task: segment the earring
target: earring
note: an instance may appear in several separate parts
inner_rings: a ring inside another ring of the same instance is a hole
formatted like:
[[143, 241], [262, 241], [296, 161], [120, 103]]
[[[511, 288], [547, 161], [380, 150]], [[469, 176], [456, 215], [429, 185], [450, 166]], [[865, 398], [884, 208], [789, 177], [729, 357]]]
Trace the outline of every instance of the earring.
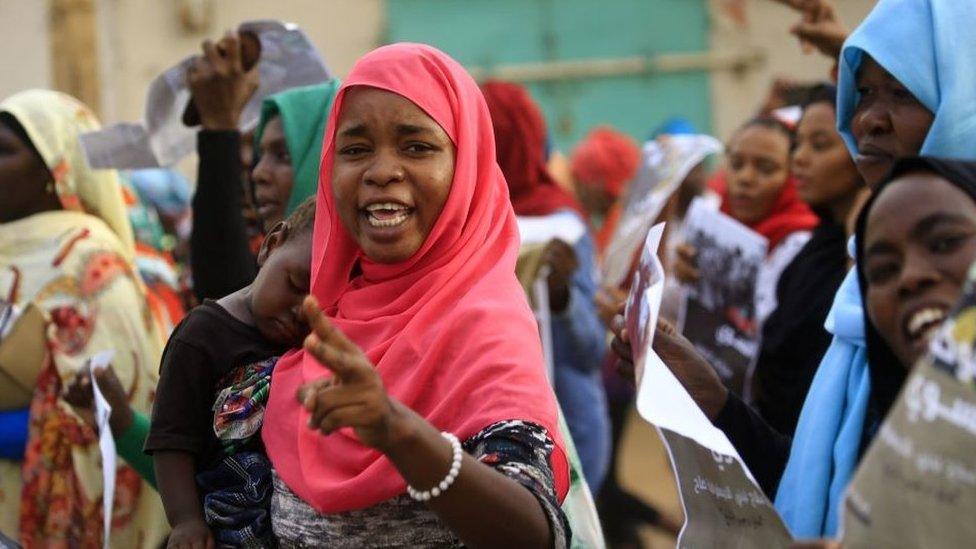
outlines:
[[54, 194], [56, 193], [55, 184], [53, 181], [47, 183], [46, 188], [46, 192], [49, 194]]

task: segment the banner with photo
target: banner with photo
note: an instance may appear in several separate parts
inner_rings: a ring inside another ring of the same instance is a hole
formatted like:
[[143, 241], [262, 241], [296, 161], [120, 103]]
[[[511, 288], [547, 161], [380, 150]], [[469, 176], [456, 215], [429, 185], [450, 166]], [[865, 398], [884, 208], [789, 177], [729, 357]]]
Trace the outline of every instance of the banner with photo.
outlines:
[[617, 287], [623, 284], [629, 274], [635, 258], [650, 228], [660, 216], [671, 197], [691, 171], [708, 157], [724, 150], [720, 141], [708, 135], [665, 135], [643, 144], [641, 164], [636, 176], [629, 186], [624, 199], [624, 210], [602, 260], [602, 282], [604, 286]]
[[788, 547], [791, 541], [789, 532], [726, 436], [710, 422], [678, 380], [653, 350], [653, 339], [663, 291], [665, 275], [657, 254], [664, 227], [661, 223], [648, 232], [637, 273], [633, 282], [625, 314], [638, 380], [637, 408], [641, 417], [657, 429], [668, 452], [676, 479], [685, 519], [677, 544], [681, 548], [704, 547]]
[[[191, 55], [164, 71], [151, 82], [146, 94], [143, 120], [138, 122], [118, 123], [98, 131], [81, 134], [80, 143], [92, 168], [132, 169], [164, 167], [171, 166], [193, 152], [196, 147], [197, 125], [199, 120], [185, 76], [197, 56]], [[272, 20], [255, 20], [242, 23], [237, 30], [241, 36], [245, 68], [250, 64], [258, 68], [259, 85], [246, 104], [240, 118], [240, 130], [245, 131], [253, 129], [259, 121], [263, 99], [278, 92], [302, 86], [322, 83], [334, 78], [306, 34], [296, 24]], [[248, 63], [249, 54], [257, 57]]]
[[685, 301], [679, 314], [678, 329], [712, 365], [729, 390], [741, 396], [746, 394], [750, 368], [758, 351], [759, 330], [756, 318], [755, 288], [759, 272], [766, 255], [768, 244], [766, 239], [722, 212], [710, 208], [699, 198], [691, 203], [685, 222], [683, 238], [685, 243], [695, 248], [699, 281], [685, 286]]

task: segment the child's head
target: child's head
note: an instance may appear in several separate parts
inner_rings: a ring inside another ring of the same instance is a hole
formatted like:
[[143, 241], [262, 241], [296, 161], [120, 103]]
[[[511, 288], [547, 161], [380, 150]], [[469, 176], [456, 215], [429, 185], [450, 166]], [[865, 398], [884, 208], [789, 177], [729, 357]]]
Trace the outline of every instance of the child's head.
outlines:
[[729, 208], [733, 217], [746, 224], [755, 224], [766, 218], [774, 206], [790, 176], [790, 155], [793, 137], [791, 130], [773, 117], [759, 117], [748, 122], [732, 136], [728, 149], [728, 167], [727, 176]]
[[301, 314], [301, 303], [309, 291], [312, 238], [315, 210], [315, 198], [311, 197], [302, 203], [289, 217], [275, 225], [267, 235], [258, 255], [259, 272], [250, 287], [249, 304], [256, 328], [270, 341], [286, 347], [295, 347], [300, 345], [308, 331]]

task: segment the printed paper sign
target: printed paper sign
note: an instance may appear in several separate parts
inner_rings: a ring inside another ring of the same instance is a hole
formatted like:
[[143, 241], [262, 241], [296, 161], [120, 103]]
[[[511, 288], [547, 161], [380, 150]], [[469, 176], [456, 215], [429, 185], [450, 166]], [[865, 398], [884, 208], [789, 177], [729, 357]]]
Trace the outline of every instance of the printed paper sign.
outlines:
[[109, 423], [112, 409], [99, 387], [94, 373], [96, 369], [101, 369], [109, 366], [114, 355], [114, 351], [108, 350], [94, 355], [89, 362], [89, 375], [94, 395], [95, 417], [99, 435], [99, 446], [102, 464], [103, 482], [103, 508], [104, 548], [109, 547], [112, 522], [117, 463], [116, 447]]
[[861, 462], [848, 491], [843, 513], [841, 536], [844, 547], [967, 547], [976, 539], [976, 522], [972, 519], [976, 504], [976, 364], [974, 352], [976, 341], [976, 297], [970, 288], [960, 309], [941, 329], [930, 346], [929, 355], [916, 366]]
[[[80, 139], [90, 165], [94, 168], [133, 169], [171, 166], [195, 150], [197, 129], [184, 126], [182, 115], [191, 97], [185, 81], [186, 73], [195, 56], [189, 56], [154, 79], [147, 92], [144, 120], [139, 123], [120, 123], [99, 131], [83, 134]], [[332, 78], [314, 47], [303, 32], [295, 24], [269, 20], [244, 22], [239, 28], [240, 32], [251, 32], [257, 35], [261, 44], [261, 52], [257, 67], [260, 78], [259, 86], [247, 104], [241, 116], [240, 129], [245, 130], [255, 127], [260, 115], [261, 103], [265, 97], [290, 88], [321, 83]]]
[[632, 342], [637, 385], [641, 384], [648, 351], [650, 347], [649, 341], [653, 339], [653, 332], [657, 324], [664, 285], [665, 273], [657, 254], [664, 233], [665, 223], [660, 223], [648, 231], [638, 268], [632, 281], [631, 296], [628, 300], [625, 315], [627, 330]]
[[699, 281], [685, 287], [685, 302], [679, 318], [679, 329], [714, 368], [727, 387], [737, 395], [745, 395], [749, 370], [758, 351], [759, 333], [755, 303], [755, 286], [768, 246], [767, 240], [730, 217], [705, 205], [699, 198], [691, 203], [685, 222], [684, 242], [695, 248]]
[[686, 519], [678, 540], [678, 547], [788, 547], [791, 537], [769, 500], [764, 495], [727, 437], [709, 421], [678, 380], [653, 350], [653, 338], [665, 280], [657, 252], [664, 225], [658, 225], [649, 231], [638, 272], [633, 284], [627, 306], [626, 319], [635, 361], [639, 374], [637, 408], [640, 415], [657, 429], [669, 453]]
[[678, 547], [768, 548], [789, 547], [791, 539], [790, 534], [771, 503], [754, 481], [739, 457], [714, 451], [689, 438], [667, 429], [659, 428], [660, 433], [671, 458], [687, 522], [679, 535]]
[[722, 151], [722, 143], [707, 135], [675, 135], [662, 137], [644, 144], [641, 164], [635, 180], [630, 184], [624, 202], [624, 210], [613, 236], [604, 254], [602, 265], [602, 281], [604, 286], [618, 287], [626, 280], [636, 255], [650, 228], [660, 216], [672, 194], [676, 191], [692, 169], [711, 155]]

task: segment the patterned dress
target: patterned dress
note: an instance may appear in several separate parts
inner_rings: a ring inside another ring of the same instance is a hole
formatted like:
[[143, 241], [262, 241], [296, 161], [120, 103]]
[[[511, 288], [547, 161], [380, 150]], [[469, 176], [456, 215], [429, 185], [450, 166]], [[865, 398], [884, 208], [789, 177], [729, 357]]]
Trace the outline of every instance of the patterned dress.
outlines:
[[[164, 341], [147, 301], [145, 289], [135, 269], [133, 238], [116, 172], [89, 168], [78, 141], [78, 134], [99, 129], [92, 112], [75, 99], [54, 91], [32, 90], [17, 94], [0, 103], [0, 110], [19, 121], [53, 177], [49, 189], [56, 193], [63, 209], [39, 213], [0, 224], [0, 317], [18, 317], [30, 308], [38, 309], [44, 318], [28, 344], [34, 349], [18, 349], [17, 355], [32, 357], [19, 365], [37, 377], [31, 391], [26, 451], [22, 460], [0, 460], [0, 530], [26, 547], [102, 547], [103, 541], [101, 458], [95, 431], [61, 398], [61, 391], [98, 351], [113, 350], [112, 366], [129, 397], [129, 404], [138, 413], [147, 414], [154, 398], [159, 358]], [[159, 496], [124, 460], [118, 463], [111, 532], [111, 547], [157, 548], [168, 530]], [[20, 402], [0, 402], [0, 410], [10, 410], [24, 405]]]
[[[405, 494], [366, 509], [322, 516], [291, 491], [276, 475], [272, 503], [272, 520], [275, 533], [284, 548], [328, 547], [341, 548], [386, 547], [463, 547], [461, 541], [444, 525], [433, 511]], [[536, 424], [517, 420], [496, 422], [462, 443], [464, 451], [527, 488], [541, 504], [550, 526], [554, 548], [569, 547], [571, 533], [568, 522], [557, 500], [549, 458], [553, 450], [553, 444], [545, 429]]]

